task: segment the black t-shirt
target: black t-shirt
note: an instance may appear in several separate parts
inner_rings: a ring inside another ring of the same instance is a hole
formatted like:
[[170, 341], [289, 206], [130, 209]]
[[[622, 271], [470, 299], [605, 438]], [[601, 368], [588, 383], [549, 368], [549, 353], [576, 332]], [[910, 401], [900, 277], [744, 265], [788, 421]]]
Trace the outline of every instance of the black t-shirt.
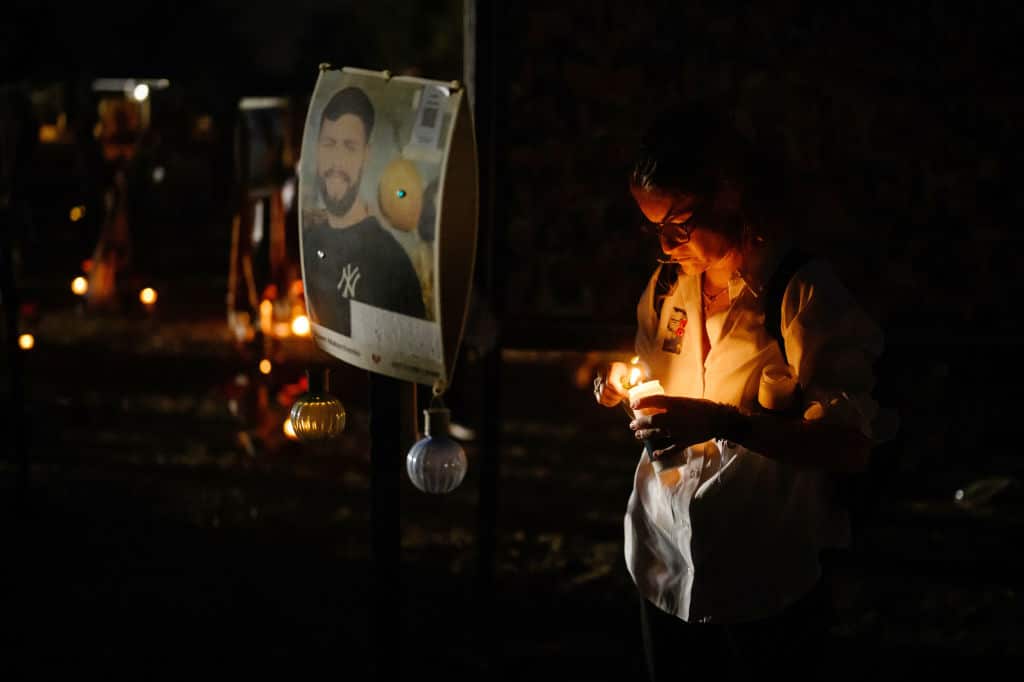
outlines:
[[312, 320], [344, 335], [351, 336], [350, 300], [355, 300], [368, 305], [419, 318], [426, 317], [419, 279], [406, 253], [398, 241], [371, 216], [347, 228], [331, 228], [324, 218], [315, 216], [305, 221], [303, 242], [307, 304]]

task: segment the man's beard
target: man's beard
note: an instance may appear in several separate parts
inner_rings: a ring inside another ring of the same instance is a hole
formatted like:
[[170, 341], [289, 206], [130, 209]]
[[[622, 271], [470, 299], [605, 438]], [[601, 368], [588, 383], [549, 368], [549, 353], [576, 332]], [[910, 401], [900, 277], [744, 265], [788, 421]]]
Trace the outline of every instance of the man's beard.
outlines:
[[342, 171], [335, 171], [333, 172], [342, 175], [345, 179], [349, 180], [349, 187], [340, 198], [335, 198], [330, 195], [327, 189], [325, 175], [318, 176], [318, 182], [320, 195], [328, 212], [335, 217], [340, 218], [347, 214], [354, 204], [357, 198], [362, 176], [362, 169], [354, 182]]

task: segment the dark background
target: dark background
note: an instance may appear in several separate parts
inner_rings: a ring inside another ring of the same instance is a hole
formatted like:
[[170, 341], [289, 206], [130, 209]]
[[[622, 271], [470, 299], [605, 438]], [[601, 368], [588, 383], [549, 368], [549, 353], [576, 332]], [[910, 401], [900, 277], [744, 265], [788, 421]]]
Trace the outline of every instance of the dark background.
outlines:
[[[6, 643], [30, 665], [97, 664], [114, 670], [163, 660], [328, 663], [356, 673], [367, 670], [370, 614], [366, 376], [339, 366], [333, 390], [349, 407], [349, 428], [337, 452], [299, 448], [224, 407], [229, 399], [250, 399], [234, 379], [252, 375], [257, 357], [224, 341], [221, 331], [233, 199], [235, 106], [242, 95], [289, 96], [298, 134], [320, 62], [467, 81], [487, 97], [494, 147], [480, 149], [493, 189], [494, 225], [478, 265], [494, 276], [475, 295], [494, 314], [504, 348], [495, 619], [481, 618], [474, 589], [480, 447], [469, 440], [470, 474], [458, 492], [440, 499], [421, 495], [402, 473], [402, 614], [395, 617], [396, 655], [404, 651], [406, 670], [478, 671], [490, 652], [508, 677], [609, 679], [641, 673], [635, 602], [621, 557], [621, 521], [635, 459], [618, 418], [592, 407], [587, 385], [596, 362], [628, 354], [636, 299], [651, 271], [653, 250], [636, 235], [637, 215], [624, 185], [631, 151], [644, 126], [662, 106], [709, 98], [730, 109], [752, 138], [774, 151], [804, 200], [807, 244], [833, 262], [845, 282], [887, 333], [877, 396], [902, 414], [900, 436], [881, 448], [859, 491], [853, 551], [837, 558], [837, 659], [843, 668], [894, 657], [921, 665], [951, 657], [975, 669], [1024, 652], [1021, 618], [1022, 459], [1015, 442], [1020, 283], [1018, 162], [1024, 98], [1018, 66], [1022, 11], [1013, 3], [916, 2], [900, 5], [770, 2], [514, 3], [497, 8], [475, 47], [495, 59], [471, 78], [464, 70], [464, 9], [461, 2], [328, 3], [308, 1], [266, 6], [243, 3], [15, 3], [1, 11], [0, 64], [3, 85], [23, 92], [59, 86], [71, 129], [89, 131], [95, 115], [88, 84], [97, 76], [167, 77], [173, 87], [152, 97], [161, 142], [139, 150], [142, 163], [166, 165], [169, 182], [140, 192], [133, 226], [141, 275], [161, 284], [161, 316], [156, 323], [132, 314], [100, 320], [77, 314], [66, 284], [95, 244], [98, 223], [69, 224], [66, 211], [96, 192], [104, 172], [80, 163], [80, 145], [37, 146], [18, 176], [18, 203], [8, 216], [25, 327], [36, 333], [38, 348], [26, 356], [26, 415], [34, 483], [27, 507], [19, 504], [16, 454], [4, 460], [5, 533]], [[487, 348], [467, 344], [451, 401], [457, 419], [479, 429]], [[290, 405], [287, 392], [311, 350], [282, 349], [280, 367], [266, 385], [274, 419]], [[199, 144], [183, 133], [203, 113], [214, 119], [214, 136]], [[237, 434], [256, 434], [253, 455]]]

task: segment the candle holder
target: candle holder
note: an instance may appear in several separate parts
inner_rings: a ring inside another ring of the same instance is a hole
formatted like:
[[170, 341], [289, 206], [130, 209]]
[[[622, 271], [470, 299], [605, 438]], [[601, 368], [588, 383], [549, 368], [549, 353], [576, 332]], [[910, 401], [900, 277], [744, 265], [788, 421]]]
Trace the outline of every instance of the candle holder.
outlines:
[[794, 368], [787, 364], [769, 364], [764, 367], [761, 374], [758, 391], [758, 403], [763, 410], [772, 413], [782, 413], [789, 412], [797, 402], [796, 397], [799, 387]]

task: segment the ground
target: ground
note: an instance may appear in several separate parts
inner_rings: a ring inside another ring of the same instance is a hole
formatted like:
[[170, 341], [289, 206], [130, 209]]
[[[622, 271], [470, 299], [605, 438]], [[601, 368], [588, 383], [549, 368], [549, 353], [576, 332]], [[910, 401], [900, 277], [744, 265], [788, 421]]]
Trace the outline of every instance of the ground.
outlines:
[[[291, 671], [337, 669], [364, 679], [372, 670], [370, 614], [378, 602], [371, 581], [368, 422], [365, 373], [336, 366], [333, 388], [349, 409], [347, 430], [338, 441], [315, 449], [287, 441], [279, 430], [310, 352], [308, 342], [290, 341], [273, 350], [274, 369], [268, 378], [255, 371], [260, 354], [234, 345], [219, 315], [175, 313], [170, 305], [163, 317], [93, 315], [71, 306], [34, 319], [37, 346], [25, 356], [30, 486], [25, 494], [19, 483], [20, 464], [13, 449], [0, 464], [1, 495], [11, 504], [4, 521], [5, 658], [39, 677], [54, 669], [157, 671], [167, 666], [227, 665], [239, 672], [286, 664]], [[400, 470], [401, 553], [400, 612], [394, 614], [393, 644], [405, 671], [461, 678], [590, 680], [643, 678], [637, 600], [622, 559], [622, 518], [637, 454], [622, 414], [595, 407], [589, 392], [589, 368], [602, 354], [505, 351], [503, 364], [500, 471], [493, 603], [476, 588], [481, 454], [477, 439], [465, 441], [470, 473], [454, 494], [432, 497], [416, 490]], [[855, 547], [832, 558], [838, 619], [832, 630], [837, 672], [873, 673], [884, 661], [887, 669], [985, 669], [1024, 652], [1019, 575], [1023, 564], [1009, 539], [1022, 537], [1020, 505], [964, 507], [944, 480], [903, 481], [894, 475], [855, 519]], [[451, 398], [454, 420], [479, 428], [480, 366], [467, 356], [459, 388]]]

